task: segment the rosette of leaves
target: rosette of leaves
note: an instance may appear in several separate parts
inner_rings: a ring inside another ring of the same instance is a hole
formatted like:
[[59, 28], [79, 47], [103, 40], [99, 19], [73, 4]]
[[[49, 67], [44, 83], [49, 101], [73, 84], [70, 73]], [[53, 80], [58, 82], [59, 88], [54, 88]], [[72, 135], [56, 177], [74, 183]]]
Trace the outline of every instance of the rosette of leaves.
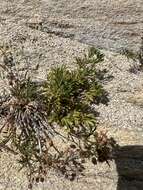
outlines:
[[49, 135], [51, 134], [51, 130], [47, 124], [47, 115], [45, 107], [41, 94], [42, 84], [35, 82], [30, 78], [31, 70], [27, 69], [22, 71], [17, 69], [15, 66], [15, 63], [11, 53], [7, 57], [7, 53], [3, 52], [3, 64], [0, 65], [4, 82], [5, 84], [1, 90], [0, 106], [0, 114], [3, 125], [1, 126], [0, 131], [1, 138], [0, 143], [0, 149], [10, 151], [10, 152], [18, 155], [18, 159], [20, 164], [21, 164], [21, 168], [27, 168], [28, 176], [30, 181], [32, 180], [32, 176], [36, 173], [40, 174], [40, 173], [44, 171], [40, 169], [43, 163], [43, 156], [47, 149], [47, 145], [49, 141]]
[[42, 153], [45, 149], [45, 140], [50, 132], [46, 126], [46, 112], [43, 104], [39, 94], [39, 86], [33, 82], [32, 82], [30, 78], [26, 76], [23, 78], [19, 78], [19, 76], [14, 76], [14, 73], [11, 73], [11, 79], [8, 79], [9, 83], [9, 88], [3, 95], [7, 94], [6, 98], [2, 97], [1, 102], [1, 118], [4, 123], [1, 128], [0, 131], [2, 135], [2, 140], [0, 143], [0, 147], [9, 150], [14, 153], [20, 155], [20, 162], [22, 165], [22, 167], [27, 167], [30, 171], [30, 175], [35, 172], [35, 163], [40, 162], [41, 157]]

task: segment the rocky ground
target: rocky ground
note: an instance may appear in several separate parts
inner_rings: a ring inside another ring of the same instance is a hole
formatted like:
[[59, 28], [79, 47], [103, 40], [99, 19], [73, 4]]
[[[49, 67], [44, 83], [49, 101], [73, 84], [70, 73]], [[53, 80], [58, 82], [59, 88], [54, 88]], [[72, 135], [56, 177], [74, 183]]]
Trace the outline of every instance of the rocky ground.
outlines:
[[77, 40], [83, 43], [89, 44], [108, 49], [119, 50], [125, 47], [135, 49], [139, 47], [140, 42], [140, 38], [143, 34], [143, 4], [142, 0], [101, 0], [78, 0], [74, 1], [66, 0], [37, 0], [33, 1], [25, 0], [21, 0], [17, 2], [16, 0], [6, 1], [2, 0], [0, 1], [1, 5], [0, 10], [1, 10], [0, 23], [1, 27], [5, 27], [5, 31], [14, 28], [19, 30], [21, 25], [23, 27], [25, 26], [25, 22], [31, 18], [36, 14], [41, 20], [43, 24], [40, 30], [46, 33], [52, 33], [56, 36], [62, 36], [65, 38], [69, 38], [73, 40]]
[[[23, 65], [28, 62], [33, 66], [40, 62], [40, 67], [36, 76], [37, 81], [44, 78], [49, 67], [64, 63], [70, 67], [74, 66], [73, 61], [75, 57], [81, 55], [88, 50], [89, 45], [104, 48], [105, 60], [99, 67], [102, 69], [107, 69], [109, 77], [103, 81], [104, 88], [109, 92], [109, 106], [101, 105], [95, 107], [100, 112], [99, 121], [99, 128], [107, 130], [110, 136], [113, 136], [121, 147], [115, 154], [112, 162], [110, 162], [110, 167], [106, 164], [100, 164], [95, 167], [88, 164], [84, 176], [73, 182], [60, 178], [53, 174], [49, 174], [45, 183], [34, 186], [34, 190], [46, 190], [48, 189], [57, 190], [61, 189], [66, 190], [73, 190], [78, 189], [87, 190], [91, 190], [95, 189], [100, 190], [143, 190], [143, 163], [142, 159], [143, 155], [143, 72], [130, 73], [129, 69], [136, 63], [117, 53], [121, 49], [127, 47], [127, 48], [138, 49], [140, 42], [140, 38], [143, 34], [143, 4], [142, 0], [114, 0], [110, 1], [104, 0], [78, 0], [74, 1], [64, 0], [36, 0], [32, 1], [24, 0], [0, 0], [0, 45], [12, 43], [14, 52], [18, 52], [15, 58], [20, 60]], [[18, 172], [18, 166], [15, 161], [17, 159], [10, 154], [0, 153], [0, 190], [27, 190], [26, 179], [24, 171]], [[113, 49], [114, 52], [108, 51]]]

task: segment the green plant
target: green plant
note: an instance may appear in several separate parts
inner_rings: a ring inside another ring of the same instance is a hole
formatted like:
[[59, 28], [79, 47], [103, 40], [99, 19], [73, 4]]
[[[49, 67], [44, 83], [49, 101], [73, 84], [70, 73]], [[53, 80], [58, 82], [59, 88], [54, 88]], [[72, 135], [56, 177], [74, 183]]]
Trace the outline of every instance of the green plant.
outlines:
[[99, 54], [101, 53], [95, 49], [94, 53], [92, 48], [84, 58], [77, 58], [76, 61], [77, 66], [76, 70], [70, 71], [64, 66], [53, 68], [47, 77], [47, 80], [44, 86], [44, 94], [46, 102], [47, 108], [48, 121], [52, 123], [56, 122], [60, 126], [64, 127], [68, 132], [71, 136], [73, 132], [75, 137], [77, 132], [78, 138], [83, 135], [91, 136], [90, 134], [96, 125], [96, 121], [95, 114], [91, 109], [91, 105], [94, 103], [98, 103], [102, 100], [102, 96], [104, 96], [105, 92], [102, 87], [97, 80], [96, 70], [95, 67], [97, 63], [103, 60], [103, 54]]
[[136, 52], [133, 51], [128, 49], [123, 49], [121, 53], [121, 54], [126, 56], [128, 59], [132, 59], [134, 62], [138, 62], [139, 63], [137, 66], [137, 64], [130, 68], [130, 71], [136, 73], [136, 71], [142, 71], [143, 69], [143, 36], [141, 39], [141, 45], [138, 51]]
[[1, 148], [6, 148], [19, 155], [19, 161], [22, 166], [28, 168], [28, 174], [31, 188], [33, 180], [39, 181], [44, 181], [44, 176], [49, 169], [53, 169], [58, 171], [71, 180], [75, 178], [77, 174], [81, 173], [84, 169], [83, 161], [87, 159], [91, 160], [95, 165], [97, 161], [103, 162], [108, 160], [111, 148], [111, 139], [108, 139], [106, 133], [100, 132], [102, 133], [97, 132], [96, 112], [93, 107], [94, 104], [98, 104], [105, 101], [107, 95], [99, 81], [99, 73], [96, 69], [96, 64], [104, 60], [104, 55], [98, 50], [94, 48], [91, 48], [88, 53], [81, 58], [76, 58], [76, 67], [74, 70], [70, 70], [64, 66], [53, 68], [51, 70], [47, 75], [47, 80], [41, 84], [33, 82], [29, 75], [28, 71], [20, 73], [15, 71], [9, 64], [0, 66], [6, 74], [6, 78], [8, 82], [8, 88], [6, 88], [1, 99], [1, 118], [5, 121], [0, 130], [0, 135], [5, 131], [7, 135], [2, 138], [4, 139], [0, 142]]

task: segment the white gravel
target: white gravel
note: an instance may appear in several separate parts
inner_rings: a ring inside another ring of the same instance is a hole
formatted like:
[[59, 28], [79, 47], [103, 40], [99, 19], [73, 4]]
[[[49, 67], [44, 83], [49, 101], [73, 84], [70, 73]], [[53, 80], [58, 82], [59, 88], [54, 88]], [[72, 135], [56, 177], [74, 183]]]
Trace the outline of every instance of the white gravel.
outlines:
[[104, 123], [108, 122], [114, 127], [118, 129], [120, 128], [124, 128], [143, 132], [143, 107], [127, 101], [132, 96], [134, 96], [134, 93], [141, 93], [143, 85], [143, 72], [138, 72], [137, 74], [131, 73], [130, 74], [129, 70], [135, 63], [132, 61], [127, 60], [127, 58], [123, 56], [115, 54], [115, 55], [108, 57], [108, 53], [107, 51], [107, 56], [105, 62], [106, 63], [101, 64], [101, 68], [105, 68], [109, 71], [108, 74], [113, 76], [113, 79], [104, 85], [105, 89], [109, 92], [109, 98], [110, 100], [108, 106], [102, 105], [98, 106], [97, 109], [99, 110], [100, 114], [100, 121]]
[[[11, 40], [15, 48], [13, 51], [20, 51], [23, 46], [24, 56], [21, 61], [22, 65], [27, 61], [26, 56], [31, 65], [35, 65], [40, 62], [40, 69], [36, 76], [38, 78], [45, 78], [47, 71], [50, 67], [64, 63], [70, 68], [74, 67], [73, 60], [76, 56], [81, 55], [86, 51], [88, 47], [85, 43], [93, 44], [108, 48], [115, 49], [123, 45], [138, 47], [142, 30], [142, 0], [113, 0], [109, 1], [105, 0], [83, 0], [74, 1], [70, 0], [36, 0], [32, 1], [26, 0], [13, 0], [9, 1], [4, 0], [0, 0], [0, 45]], [[107, 68], [108, 74], [113, 76], [112, 80], [103, 82], [104, 87], [109, 94], [109, 101], [108, 106], [102, 105], [94, 106], [100, 113], [99, 119], [100, 126], [108, 129], [110, 134], [115, 137], [118, 143], [122, 145], [133, 145], [138, 144], [143, 145], [143, 106], [129, 102], [128, 99], [136, 93], [140, 93], [143, 88], [143, 72], [139, 72], [135, 74], [128, 72], [129, 69], [134, 63], [121, 55], [104, 50], [106, 57], [104, 62], [99, 67], [102, 69]], [[72, 183], [65, 180], [61, 181], [61, 179], [54, 177], [46, 179], [52, 182], [38, 185], [34, 190], [60, 189], [65, 190], [107, 190], [117, 190], [118, 175], [114, 161], [110, 168], [105, 164], [101, 164], [95, 168], [89, 164], [85, 176], [78, 181]], [[24, 172], [17, 172], [18, 167], [15, 163], [15, 158], [9, 155], [0, 153], [0, 190], [27, 190]], [[30, 28], [27, 24], [36, 16], [34, 15], [39, 15], [39, 22], [43, 20], [46, 27], [50, 27], [50, 32]], [[135, 182], [130, 182], [131, 184], [125, 188], [119, 187], [118, 190], [134, 189], [141, 190], [135, 187]], [[67, 38], [66, 34], [74, 34], [73, 39]], [[83, 43], [77, 42], [82, 41]]]

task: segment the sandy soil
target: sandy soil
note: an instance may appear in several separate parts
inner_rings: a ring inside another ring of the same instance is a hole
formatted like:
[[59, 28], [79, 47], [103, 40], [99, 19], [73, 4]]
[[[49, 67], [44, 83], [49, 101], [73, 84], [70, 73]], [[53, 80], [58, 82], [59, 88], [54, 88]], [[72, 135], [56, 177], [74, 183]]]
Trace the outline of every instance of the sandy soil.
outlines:
[[[37, 80], [44, 78], [49, 67], [65, 63], [70, 67], [74, 67], [73, 60], [75, 56], [80, 55], [86, 52], [89, 44], [107, 49], [112, 49], [117, 51], [123, 47], [127, 47], [135, 49], [139, 46], [141, 37], [143, 30], [143, 4], [142, 0], [114, 0], [110, 1], [104, 0], [78, 0], [74, 1], [64, 0], [36, 0], [32, 1], [26, 0], [0, 0], [0, 45], [13, 43], [12, 51], [15, 53], [15, 59], [20, 59], [23, 66], [28, 62], [33, 66], [40, 62], [40, 67], [36, 76]], [[99, 105], [95, 108], [100, 112], [99, 123], [99, 128], [103, 128], [108, 129], [109, 135], [113, 136], [122, 147], [121, 150], [120, 160], [116, 158], [111, 163], [110, 169], [107, 164], [100, 164], [95, 167], [87, 163], [87, 169], [84, 176], [73, 182], [68, 181], [58, 177], [54, 174], [48, 174], [46, 183], [33, 186], [35, 190], [45, 190], [49, 189], [56, 190], [73, 190], [77, 189], [81, 190], [107, 190], [127, 190], [143, 190], [143, 179], [141, 178], [143, 169], [142, 153], [143, 139], [143, 112], [142, 103], [138, 103], [138, 101], [142, 102], [140, 94], [142, 93], [143, 81], [143, 73], [139, 72], [135, 74], [129, 72], [129, 68], [134, 64], [131, 60], [127, 60], [127, 58], [117, 53], [103, 50], [106, 56], [104, 63], [99, 67], [102, 69], [107, 68], [108, 74], [112, 76], [111, 80], [103, 81], [104, 88], [109, 92], [109, 97], [110, 101], [108, 106]], [[6, 153], [0, 153], [0, 190], [27, 190], [27, 181], [23, 171], [18, 172], [19, 167], [16, 163], [16, 157]], [[122, 151], [128, 144], [129, 146], [126, 151], [130, 158], [122, 156]], [[129, 150], [133, 147], [133, 151]], [[135, 178], [132, 176], [134, 174]]]

